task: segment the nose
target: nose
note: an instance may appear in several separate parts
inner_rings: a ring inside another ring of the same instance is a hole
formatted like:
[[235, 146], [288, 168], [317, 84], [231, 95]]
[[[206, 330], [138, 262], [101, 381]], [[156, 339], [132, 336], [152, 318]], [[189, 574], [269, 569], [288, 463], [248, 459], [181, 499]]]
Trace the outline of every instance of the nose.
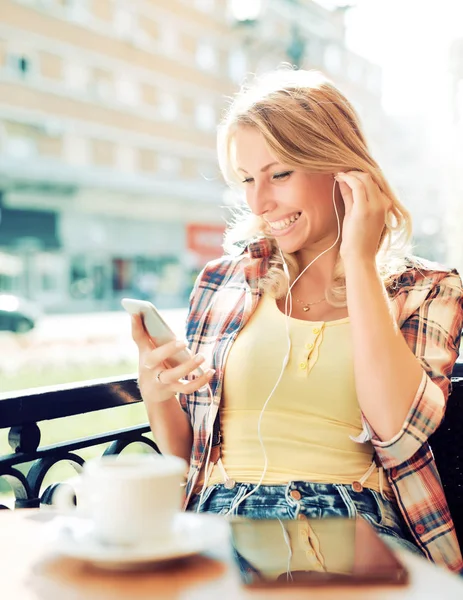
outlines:
[[262, 216], [266, 213], [272, 210], [273, 206], [275, 205], [275, 201], [272, 199], [268, 189], [263, 185], [258, 185], [256, 184], [253, 188], [249, 188], [247, 192], [247, 202], [249, 207], [254, 214], [258, 216]]

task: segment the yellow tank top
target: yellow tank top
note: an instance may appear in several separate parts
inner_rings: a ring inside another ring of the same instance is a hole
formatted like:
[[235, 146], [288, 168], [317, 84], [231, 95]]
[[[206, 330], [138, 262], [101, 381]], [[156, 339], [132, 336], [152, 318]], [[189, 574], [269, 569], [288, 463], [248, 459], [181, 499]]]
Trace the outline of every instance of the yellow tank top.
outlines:
[[[361, 414], [355, 389], [351, 332], [349, 318], [328, 322], [313, 322], [289, 318], [289, 329], [292, 344], [288, 363], [279, 383], [267, 404], [261, 422], [261, 436], [269, 463], [262, 484], [276, 485], [298, 480], [320, 483], [352, 484], [362, 478], [372, 464], [373, 450], [371, 443], [360, 444], [351, 440], [362, 431]], [[286, 317], [279, 309], [274, 299], [265, 293], [256, 310], [233, 344], [226, 364], [224, 378], [224, 397], [221, 405], [222, 463], [229, 478], [239, 482], [259, 483], [264, 466], [264, 456], [258, 435], [259, 415], [279, 376], [287, 350]], [[362, 485], [380, 491], [380, 485], [377, 466]], [[225, 481], [222, 469], [215, 464], [207, 485]], [[389, 491], [387, 482], [384, 476], [384, 490]]]

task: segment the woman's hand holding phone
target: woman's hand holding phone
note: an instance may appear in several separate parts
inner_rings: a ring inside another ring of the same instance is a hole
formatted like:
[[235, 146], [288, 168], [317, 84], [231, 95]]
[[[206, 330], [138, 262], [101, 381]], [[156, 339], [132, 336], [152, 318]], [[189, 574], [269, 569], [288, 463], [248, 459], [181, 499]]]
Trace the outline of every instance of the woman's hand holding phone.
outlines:
[[142, 319], [140, 315], [132, 315], [132, 336], [139, 350], [139, 385], [141, 394], [145, 401], [159, 403], [169, 400], [176, 393], [190, 394], [208, 384], [215, 370], [208, 369], [201, 375], [192, 380], [186, 380], [187, 376], [193, 373], [205, 360], [203, 356], [199, 354], [174, 367], [168, 366], [169, 358], [178, 355], [179, 351], [187, 348], [187, 344], [180, 340], [173, 340], [158, 346], [145, 330]]

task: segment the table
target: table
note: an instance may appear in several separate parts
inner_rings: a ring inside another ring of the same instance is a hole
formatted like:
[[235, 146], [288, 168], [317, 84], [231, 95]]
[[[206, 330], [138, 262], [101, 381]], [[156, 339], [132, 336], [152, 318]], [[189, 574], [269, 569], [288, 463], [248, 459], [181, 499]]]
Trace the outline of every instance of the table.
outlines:
[[341, 598], [345, 600], [361, 600], [365, 599], [384, 600], [463, 599], [463, 580], [439, 567], [408, 553], [400, 554], [410, 571], [411, 583], [409, 587], [332, 587], [296, 589], [246, 589], [241, 585], [238, 573], [230, 558], [228, 548], [218, 548], [208, 555], [193, 557], [183, 562], [158, 571], [154, 570], [128, 573], [103, 571], [79, 561], [60, 556], [49, 547], [40, 543], [41, 534], [50, 516], [46, 510], [23, 509], [14, 511], [0, 510], [0, 547], [1, 597], [22, 600], [132, 600], [161, 598], [167, 600], [257, 600], [286, 599], [291, 600]]

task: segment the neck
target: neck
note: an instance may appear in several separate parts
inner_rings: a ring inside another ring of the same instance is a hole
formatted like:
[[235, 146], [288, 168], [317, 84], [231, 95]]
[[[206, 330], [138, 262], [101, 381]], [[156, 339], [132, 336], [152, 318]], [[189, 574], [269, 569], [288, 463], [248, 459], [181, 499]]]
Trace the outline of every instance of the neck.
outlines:
[[[306, 271], [298, 281], [295, 287], [303, 289], [308, 288], [323, 290], [330, 286], [333, 278], [334, 269], [336, 264], [339, 253], [340, 243], [331, 250], [317, 259]], [[320, 251], [314, 250], [302, 250], [297, 253], [297, 257], [301, 273], [320, 253]]]

